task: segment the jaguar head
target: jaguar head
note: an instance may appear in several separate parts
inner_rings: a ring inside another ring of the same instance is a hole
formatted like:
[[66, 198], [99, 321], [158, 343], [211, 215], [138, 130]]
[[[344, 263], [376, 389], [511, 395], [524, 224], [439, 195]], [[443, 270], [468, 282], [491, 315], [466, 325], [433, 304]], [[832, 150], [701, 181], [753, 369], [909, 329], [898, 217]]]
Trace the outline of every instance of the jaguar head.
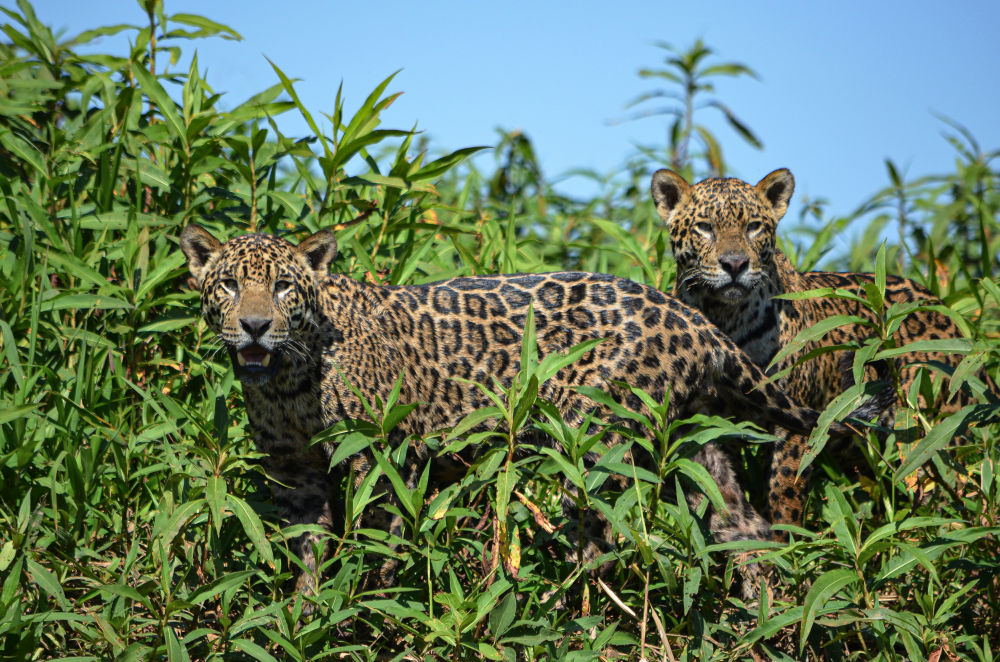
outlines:
[[682, 176], [663, 168], [652, 176], [651, 191], [658, 213], [668, 226], [677, 267], [678, 291], [693, 293], [702, 298], [726, 304], [738, 303], [764, 282], [773, 266], [776, 226], [785, 213], [794, 188], [794, 179], [788, 169], [779, 169], [766, 176], [755, 187], [737, 178], [707, 179], [691, 187]]
[[315, 324], [318, 308], [318, 288], [337, 252], [334, 235], [328, 230], [321, 230], [296, 246], [281, 238], [266, 234], [245, 234], [221, 243], [202, 227], [192, 223], [184, 229], [180, 242], [191, 273], [200, 290], [202, 314], [208, 325], [218, 336], [231, 357], [237, 377], [246, 384], [259, 385], [268, 382], [280, 370], [284, 356], [304, 351], [300, 336]]

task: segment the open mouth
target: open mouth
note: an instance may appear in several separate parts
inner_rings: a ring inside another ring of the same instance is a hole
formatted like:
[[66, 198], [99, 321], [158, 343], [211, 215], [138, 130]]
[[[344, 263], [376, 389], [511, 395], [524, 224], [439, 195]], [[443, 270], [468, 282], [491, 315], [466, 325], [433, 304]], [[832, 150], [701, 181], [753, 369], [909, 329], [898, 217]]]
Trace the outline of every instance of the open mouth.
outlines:
[[240, 367], [268, 367], [271, 360], [271, 353], [266, 350], [261, 346], [256, 344], [252, 344], [237, 352], [237, 362]]
[[245, 383], [252, 384], [261, 384], [270, 380], [276, 371], [279, 363], [280, 353], [272, 352], [255, 343], [238, 350], [229, 349], [231, 354], [235, 368], [236, 376]]

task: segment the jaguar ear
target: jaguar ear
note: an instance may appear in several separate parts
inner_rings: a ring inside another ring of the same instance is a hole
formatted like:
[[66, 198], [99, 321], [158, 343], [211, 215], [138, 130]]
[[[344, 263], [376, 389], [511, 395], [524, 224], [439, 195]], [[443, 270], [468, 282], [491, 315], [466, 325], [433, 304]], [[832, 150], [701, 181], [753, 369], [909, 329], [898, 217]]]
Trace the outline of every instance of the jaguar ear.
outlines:
[[337, 248], [335, 236], [329, 229], [323, 229], [299, 243], [296, 250], [304, 256], [310, 264], [313, 270], [324, 274], [328, 271], [330, 262], [337, 256]]
[[787, 211], [788, 203], [794, 191], [794, 178], [788, 169], [782, 168], [772, 172], [763, 178], [755, 187], [765, 200], [770, 203], [774, 211], [776, 220], [780, 220]]
[[219, 241], [201, 226], [192, 223], [185, 227], [180, 238], [180, 245], [187, 259], [188, 267], [197, 285], [200, 286], [202, 282], [206, 265], [210, 258], [220, 250], [221, 246]]
[[689, 195], [690, 186], [683, 177], [668, 169], [660, 169], [653, 174], [651, 184], [651, 192], [658, 213], [663, 220], [669, 223], [671, 214], [685, 199]]

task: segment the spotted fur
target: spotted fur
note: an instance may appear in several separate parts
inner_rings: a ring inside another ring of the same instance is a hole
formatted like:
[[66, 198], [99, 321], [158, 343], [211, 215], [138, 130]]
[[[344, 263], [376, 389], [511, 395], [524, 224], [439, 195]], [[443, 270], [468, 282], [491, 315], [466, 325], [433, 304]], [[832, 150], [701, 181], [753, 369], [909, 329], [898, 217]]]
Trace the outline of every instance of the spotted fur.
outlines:
[[[766, 367], [781, 348], [790, 343], [801, 331], [832, 315], [855, 315], [871, 321], [874, 313], [857, 302], [837, 298], [775, 299], [775, 295], [832, 287], [862, 293], [864, 284], [874, 282], [873, 273], [798, 272], [775, 244], [777, 222], [783, 217], [794, 188], [794, 179], [788, 169], [778, 169], [753, 186], [738, 179], [707, 179], [691, 187], [682, 177], [667, 169], [654, 172], [651, 188], [658, 212], [668, 225], [678, 271], [674, 295], [700, 311], [744, 350], [759, 367]], [[796, 478], [806, 439], [793, 435], [775, 446], [771, 466], [768, 501], [772, 522], [798, 523], [802, 514], [804, 478]], [[823, 409], [840, 391], [850, 359], [844, 352], [825, 353], [795, 367], [780, 383], [786, 393], [809, 406]], [[918, 311], [905, 318], [894, 338], [898, 346], [922, 340], [962, 337], [960, 331], [948, 316], [934, 311]], [[855, 341], [869, 336], [871, 331], [860, 325], [846, 325], [829, 332], [821, 342], [812, 342], [774, 366], [772, 372], [783, 370], [815, 347]], [[887, 276], [885, 296], [888, 304], [918, 301], [940, 303], [928, 290], [909, 279]], [[902, 356], [901, 391], [907, 394], [921, 363], [935, 362], [954, 367], [960, 358], [952, 354], [916, 352]], [[954, 401], [920, 402], [921, 407], [954, 409], [967, 398], [960, 393]]]
[[[642, 404], [614, 381], [624, 381], [663, 401], [669, 391], [670, 415], [679, 418], [703, 411], [749, 420], [762, 426], [809, 433], [818, 414], [786, 397], [731, 341], [697, 311], [652, 288], [608, 275], [569, 272], [455, 278], [427, 285], [371, 286], [327, 271], [337, 249], [332, 233], [323, 230], [296, 246], [268, 234], [243, 235], [221, 244], [197, 224], [188, 226], [182, 234], [181, 244], [200, 290], [203, 316], [233, 357], [258, 450], [265, 454], [280, 511], [293, 523], [333, 524], [330, 498], [337, 483], [326, 471], [333, 447], [309, 444], [312, 437], [340, 420], [366, 417], [361, 401], [345, 383], [342, 374], [371, 402], [377, 396], [385, 401], [398, 377], [403, 374], [399, 403], [420, 403], [398, 426], [401, 434], [420, 434], [454, 426], [468, 413], [491, 403], [477, 388], [455, 378], [489, 384], [496, 378], [508, 385], [519, 369], [522, 334], [529, 305], [533, 304], [538, 350], [541, 357], [591, 339], [606, 339], [540, 387], [540, 396], [555, 404], [570, 424], [581, 424], [586, 413], [608, 414], [573, 388], [582, 385], [600, 387], [638, 411]], [[718, 540], [770, 538], [770, 527], [745, 501], [726, 455], [716, 446], [705, 446], [697, 458], [718, 481], [730, 509], [725, 517], [713, 513], [710, 524]], [[317, 563], [312, 551], [316, 536], [305, 535], [298, 551], [309, 569], [299, 586], [311, 589]], [[351, 460], [359, 477], [373, 464], [364, 452]], [[857, 412], [870, 418], [885, 403], [873, 403]], [[406, 475], [419, 476], [417, 464]]]

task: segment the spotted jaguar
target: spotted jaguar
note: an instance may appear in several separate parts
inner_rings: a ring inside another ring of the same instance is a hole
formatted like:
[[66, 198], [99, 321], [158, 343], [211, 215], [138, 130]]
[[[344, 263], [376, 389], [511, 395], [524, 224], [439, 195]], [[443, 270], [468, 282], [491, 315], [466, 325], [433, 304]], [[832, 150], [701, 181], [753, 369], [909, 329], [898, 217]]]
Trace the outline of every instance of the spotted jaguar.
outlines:
[[[603, 340], [539, 387], [539, 396], [554, 404], [568, 423], [579, 426], [593, 414], [612, 420], [609, 412], [575, 388], [582, 386], [598, 387], [634, 410], [642, 410], [642, 403], [622, 383], [644, 390], [660, 403], [669, 398], [669, 414], [675, 418], [706, 411], [807, 435], [817, 422], [817, 412], [787, 397], [732, 341], [697, 311], [651, 287], [608, 275], [575, 272], [459, 277], [424, 285], [376, 286], [328, 272], [337, 251], [334, 234], [323, 229], [295, 245], [269, 234], [246, 234], [221, 243], [200, 225], [187, 225], [180, 240], [191, 273], [200, 290], [202, 315], [228, 352], [238, 377], [256, 445], [262, 454], [279, 510], [288, 521], [333, 527], [338, 482], [337, 471], [327, 471], [335, 445], [309, 443], [315, 435], [340, 421], [367, 417], [362, 400], [386, 399], [402, 374], [398, 403], [417, 404], [394, 431], [400, 435], [420, 435], [454, 426], [469, 413], [492, 403], [473, 383], [509, 385], [519, 370], [523, 330], [531, 306], [540, 358], [592, 339]], [[719, 484], [729, 512], [710, 514], [709, 525], [718, 540], [770, 538], [770, 525], [747, 504], [727, 455], [711, 443], [695, 455]], [[298, 579], [299, 589], [315, 590], [317, 534], [302, 535], [296, 550], [309, 570]], [[341, 463], [359, 481], [376, 462], [365, 449]], [[428, 453], [419, 446], [403, 479], [419, 476]], [[859, 418], [872, 418], [886, 403], [873, 398], [853, 413]], [[836, 424], [833, 432], [847, 434], [845, 425]]]
[[[786, 211], [794, 189], [794, 176], [785, 168], [770, 173], [754, 186], [735, 178], [710, 178], [691, 186], [679, 175], [663, 168], [652, 175], [651, 192], [658, 213], [668, 226], [677, 272], [674, 296], [700, 312], [744, 350], [758, 367], [766, 368], [782, 347], [789, 346], [800, 332], [833, 315], [855, 316], [871, 321], [875, 313], [857, 301], [843, 298], [821, 297], [791, 300], [774, 298], [779, 295], [823, 288], [838, 288], [859, 294], [876, 279], [872, 273], [799, 272], [776, 246], [776, 226]], [[844, 351], [821, 354], [795, 366], [779, 384], [788, 395], [813, 408], [824, 408], [850, 380], [851, 357]], [[772, 523], [798, 523], [802, 515], [806, 475], [796, 477], [807, 440], [798, 435], [775, 444], [770, 468], [768, 503]], [[897, 347], [918, 341], [963, 337], [952, 318], [934, 310], [918, 310], [905, 318], [893, 337]], [[772, 366], [772, 374], [794, 365], [797, 360], [820, 345], [837, 345], [867, 338], [873, 331], [857, 323], [832, 329], [822, 340], [810, 342]], [[903, 356], [897, 392], [908, 394], [922, 364], [934, 363], [954, 369], [962, 356], [937, 352], [912, 352]], [[911, 279], [886, 276], [885, 305], [910, 302], [941, 303], [930, 291]], [[924, 409], [953, 410], [969, 401], [969, 396], [962, 391], [949, 401], [944, 387], [934, 403], [921, 398], [912, 404]], [[985, 374], [987, 385], [996, 390]]]

